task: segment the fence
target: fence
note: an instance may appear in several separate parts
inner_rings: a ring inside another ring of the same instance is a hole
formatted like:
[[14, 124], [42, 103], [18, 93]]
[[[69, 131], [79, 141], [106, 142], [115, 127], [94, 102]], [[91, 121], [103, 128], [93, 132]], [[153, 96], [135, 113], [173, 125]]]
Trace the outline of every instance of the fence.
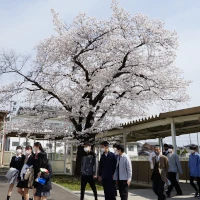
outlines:
[[[132, 161], [132, 170], [133, 174], [132, 176], [132, 180], [138, 182], [142, 182], [150, 184], [151, 180], [151, 178], [152, 170], [151, 170], [149, 162], [144, 160], [145, 161]], [[183, 174], [178, 177], [182, 180], [185, 180], [187, 182], [189, 180], [189, 176], [188, 161], [181, 161], [181, 165], [183, 170]]]

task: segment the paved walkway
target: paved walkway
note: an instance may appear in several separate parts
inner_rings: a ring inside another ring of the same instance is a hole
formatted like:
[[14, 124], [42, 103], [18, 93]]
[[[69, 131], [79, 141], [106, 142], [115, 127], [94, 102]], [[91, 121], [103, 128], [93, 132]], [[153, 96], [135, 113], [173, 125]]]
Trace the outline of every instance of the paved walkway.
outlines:
[[[79, 200], [79, 197], [78, 197], [72, 193], [66, 190], [61, 188], [54, 184], [53, 183], [53, 188], [51, 192], [51, 196], [47, 199], [50, 200]], [[0, 180], [0, 200], [6, 200], [6, 196], [8, 188], [8, 184], [4, 180]], [[17, 188], [15, 187], [14, 187], [12, 196], [11, 196], [10, 200], [21, 200], [20, 196], [17, 192]], [[30, 190], [31, 196], [32, 198], [32, 190]]]
[[[53, 184], [53, 189], [51, 192], [51, 196], [47, 199], [50, 200], [79, 200], [80, 191], [71, 192], [67, 190], [57, 186], [58, 185]], [[130, 190], [129, 193], [129, 200], [155, 200], [157, 199], [155, 195], [151, 189], [150, 188], [148, 189], [140, 189]], [[192, 192], [194, 192], [193, 191], [190, 185], [181, 183], [181, 187], [183, 191], [184, 195], [182, 196], [175, 196], [175, 190], [172, 194], [172, 199], [175, 200], [182, 200], [180, 199], [189, 200], [194, 199]], [[6, 195], [8, 187], [8, 185], [4, 179], [3, 181], [1, 176], [0, 179], [0, 200], [6, 200]], [[17, 192], [17, 188], [15, 187], [12, 195], [11, 200], [22, 200]], [[85, 200], [95, 200], [91, 191], [86, 191], [86, 193]], [[104, 198], [103, 191], [98, 191], [98, 199], [100, 200], [104, 200]], [[120, 200], [119, 196], [118, 198], [117, 196], [117, 200]]]
[[[152, 189], [148, 188], [150, 189], [140, 189], [130, 190], [129, 193], [129, 200], [157, 200], [156, 196], [155, 195], [152, 190]], [[181, 184], [181, 187], [183, 191], [184, 195], [182, 196], [175, 196], [175, 191], [173, 191], [171, 200], [172, 199], [175, 200], [182, 200], [180, 199], [188, 200], [195, 199], [193, 194], [192, 193], [193, 191], [190, 185], [188, 184]], [[90, 191], [86, 191], [86, 196], [85, 196], [87, 200], [94, 200], [93, 193]], [[103, 191], [98, 191], [98, 200], [104, 200], [104, 198]], [[77, 191], [78, 192], [73, 192], [78, 195], [81, 193]], [[120, 197], [117, 197], [117, 200], [120, 200]]]

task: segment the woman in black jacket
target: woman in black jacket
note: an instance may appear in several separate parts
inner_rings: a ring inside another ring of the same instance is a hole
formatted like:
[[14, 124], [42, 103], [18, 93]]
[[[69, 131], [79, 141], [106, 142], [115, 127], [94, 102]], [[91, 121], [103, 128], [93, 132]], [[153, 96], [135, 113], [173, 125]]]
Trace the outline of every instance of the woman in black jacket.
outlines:
[[[51, 183], [52, 169], [51, 165], [48, 161], [47, 156], [47, 154], [43, 152], [40, 152], [38, 155], [38, 164], [34, 169], [37, 174], [38, 174], [38, 178], [41, 178], [45, 180], [46, 182], [43, 184], [37, 182], [35, 189], [36, 187], [36, 192], [34, 198], [34, 200], [47, 200], [47, 197], [50, 196], [50, 191], [52, 188]], [[41, 172], [41, 168], [44, 168], [49, 171], [47, 172]]]
[[[28, 180], [25, 180], [23, 179], [19, 181], [17, 185], [18, 189], [18, 193], [23, 195], [24, 199], [25, 200], [29, 200], [29, 191], [30, 187], [28, 185]], [[32, 147], [30, 146], [28, 146], [26, 147], [25, 156], [26, 154], [25, 158], [24, 165], [33, 166], [33, 156]]]
[[[34, 170], [34, 180], [38, 177], [38, 172], [34, 169], [37, 169], [39, 164], [38, 155], [41, 153], [45, 153], [42, 146], [40, 142], [35, 142], [33, 147], [34, 155], [33, 160], [34, 166], [33, 164]], [[38, 183], [35, 181], [34, 181], [33, 186], [34, 187], [33, 190], [33, 194], [35, 194], [37, 185]]]
[[[16, 151], [16, 156], [13, 156], [10, 163], [10, 168], [14, 168], [18, 170], [19, 172], [17, 180], [18, 179], [19, 182], [20, 180], [20, 176], [21, 170], [23, 166], [25, 158], [25, 157], [22, 153], [22, 148], [21, 146], [17, 146]], [[7, 195], [7, 200], [9, 200], [12, 193], [12, 190], [14, 186], [14, 184], [10, 184], [9, 187]], [[22, 196], [22, 200], [23, 200], [23, 194], [21, 194]]]

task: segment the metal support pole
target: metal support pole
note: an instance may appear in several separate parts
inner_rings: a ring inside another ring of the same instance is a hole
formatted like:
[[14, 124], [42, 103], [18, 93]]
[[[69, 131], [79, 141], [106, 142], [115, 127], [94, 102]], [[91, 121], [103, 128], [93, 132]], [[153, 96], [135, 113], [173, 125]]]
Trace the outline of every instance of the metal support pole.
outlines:
[[53, 157], [55, 161], [56, 159], [56, 147], [57, 149], [56, 143], [56, 139], [54, 142], [54, 154], [53, 152], [54, 155]]
[[171, 129], [172, 143], [174, 147], [174, 152], [177, 153], [177, 149], [176, 140], [176, 131], [175, 124], [172, 118], [171, 125]]
[[163, 152], [163, 139], [162, 138], [158, 138], [158, 142], [160, 147], [161, 152]]
[[26, 135], [26, 147], [28, 144], [28, 139]]
[[125, 153], [127, 153], [127, 134], [125, 133], [123, 133], [123, 142]]
[[20, 134], [19, 136], [19, 145], [20, 147], [21, 139]]
[[100, 160], [101, 156], [101, 149], [99, 145], [98, 150], [98, 160]]
[[67, 145], [65, 140], [64, 145], [64, 174], [66, 174], [66, 167], [67, 155], [67, 150], [66, 149]]
[[200, 153], [199, 144], [199, 135], [198, 134], [200, 133], [196, 133], [197, 135], [197, 141], [198, 149], [198, 153]]
[[4, 152], [5, 138], [5, 133], [6, 123], [5, 119], [7, 118], [4, 117], [3, 127], [3, 131], [2, 142], [1, 157], [1, 166], [4, 166]]
[[71, 175], [73, 175], [73, 143], [71, 143]]

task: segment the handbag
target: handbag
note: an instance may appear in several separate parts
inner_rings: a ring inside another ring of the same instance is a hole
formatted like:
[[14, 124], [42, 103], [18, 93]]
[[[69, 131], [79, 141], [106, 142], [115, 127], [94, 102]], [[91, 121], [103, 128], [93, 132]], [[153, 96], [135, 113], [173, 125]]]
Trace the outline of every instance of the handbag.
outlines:
[[32, 171], [33, 166], [30, 166], [26, 171], [25, 175], [24, 176], [24, 180], [28, 180]]

